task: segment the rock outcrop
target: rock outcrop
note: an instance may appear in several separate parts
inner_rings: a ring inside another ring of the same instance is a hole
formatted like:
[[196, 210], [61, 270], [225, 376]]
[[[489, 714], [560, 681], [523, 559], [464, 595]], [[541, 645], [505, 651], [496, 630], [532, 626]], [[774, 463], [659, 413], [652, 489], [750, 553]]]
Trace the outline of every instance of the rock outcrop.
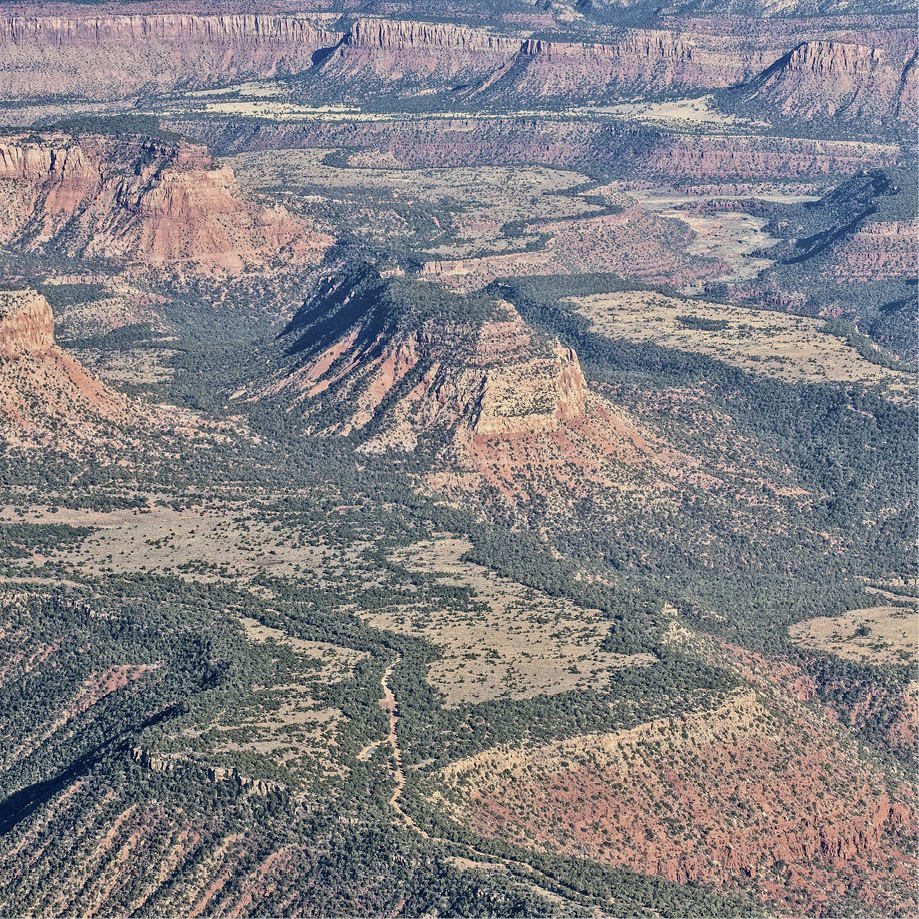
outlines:
[[[913, 24], [901, 16], [866, 22], [862, 33], [844, 19], [815, 24], [805, 19], [764, 23], [744, 17], [660, 17], [653, 28], [603, 29], [602, 41], [585, 41], [576, 33], [547, 41], [505, 25], [502, 32], [461, 24], [360, 15], [345, 28], [333, 13], [208, 14], [157, 12], [129, 15], [68, 7], [64, 16], [26, 7], [0, 22], [0, 99], [39, 99], [76, 91], [87, 100], [126, 98], [143, 91], [211, 87], [245, 79], [300, 73], [316, 98], [358, 99], [396, 91], [449, 92], [458, 100], [479, 100], [582, 103], [633, 97], [635, 93], [697, 92], [744, 85], [766, 104], [805, 110], [818, 102], [822, 110], [858, 111], [874, 91], [894, 100], [901, 118], [915, 108], [915, 40], [903, 39]], [[857, 100], [846, 100], [853, 73], [858, 75]], [[901, 79], [907, 67], [914, 77]]]
[[829, 273], [841, 282], [886, 280], [898, 278], [915, 278], [919, 270], [919, 220], [909, 221], [877, 221], [866, 224], [838, 246], [831, 263], [824, 267], [823, 273]]
[[49, 351], [54, 345], [54, 329], [52, 312], [46, 300], [35, 292], [30, 290], [0, 292], [0, 357], [13, 358], [29, 354], [42, 355]]
[[[332, 340], [310, 348], [296, 370], [274, 382], [269, 392], [295, 391], [309, 414], [315, 413], [318, 397], [332, 396], [343, 407], [326, 431], [345, 435], [372, 427], [375, 432], [364, 446], [365, 450], [412, 449], [425, 434], [474, 437], [511, 436], [557, 430], [562, 423], [584, 417], [587, 388], [575, 353], [534, 333], [507, 302], [494, 301], [492, 315], [471, 321], [460, 313], [425, 317], [415, 320], [399, 314], [402, 282], [358, 281], [358, 291], [347, 295], [331, 280], [319, 298], [327, 304], [346, 297], [367, 310]], [[413, 295], [425, 296], [425, 285], [419, 284]], [[325, 424], [317, 413], [317, 425]]]
[[612, 167], [640, 178], [713, 180], [772, 179], [777, 175], [813, 179], [854, 173], [861, 169], [891, 166], [902, 157], [899, 146], [892, 144], [716, 132], [689, 134], [595, 120], [533, 117], [449, 118], [266, 124], [249, 127], [235, 122], [229, 125], [181, 123], [183, 130], [196, 131], [211, 145], [225, 147], [236, 153], [257, 150], [310, 147], [379, 151], [409, 168], [517, 164], [606, 169]]
[[428, 484], [437, 491], [462, 494], [489, 489], [515, 505], [535, 489], [549, 502], [565, 502], [615, 478], [622, 464], [644, 463], [652, 454], [643, 437], [605, 401], [587, 388], [576, 353], [528, 326], [508, 302], [492, 298], [458, 296], [425, 282], [394, 279], [383, 281], [373, 273], [329, 282], [295, 320], [288, 332], [292, 363], [251, 398], [286, 398], [304, 413], [313, 431], [354, 436], [362, 452], [416, 451], [430, 458]]
[[266, 208], [244, 200], [229, 167], [214, 168], [203, 147], [179, 143], [166, 143], [139, 136], [116, 140], [108, 137], [52, 135], [42, 139], [16, 138], [0, 144], [0, 244], [13, 245], [28, 252], [43, 248], [70, 257], [111, 259], [149, 266], [170, 266], [202, 272], [222, 271], [237, 272], [250, 265], [265, 267], [280, 258], [307, 263], [318, 262], [332, 239], [293, 217], [281, 207]]
[[521, 50], [519, 40], [449, 23], [406, 21], [364, 18], [356, 20], [344, 38], [343, 44], [348, 47], [360, 47], [372, 49], [421, 52], [451, 50], [467, 53], [488, 53], [511, 56]]
[[915, 48], [897, 56], [895, 51], [853, 42], [814, 40], [803, 42], [778, 60], [747, 86], [738, 90], [745, 106], [768, 117], [827, 118], [833, 117], [879, 124], [894, 119], [915, 122], [917, 115], [915, 108], [917, 74]]
[[[748, 689], [709, 709], [654, 721], [611, 734], [585, 735], [546, 745], [493, 749], [453, 764], [439, 772], [449, 790], [436, 795], [453, 819], [479, 833], [539, 851], [557, 852], [660, 876], [679, 883], [701, 882], [754, 893], [780, 914], [837, 914], [846, 895], [881, 915], [916, 909], [909, 878], [913, 863], [903, 848], [915, 833], [915, 804], [905, 787], [878, 792], [883, 772], [849, 748], [834, 728], [786, 700], [781, 715]], [[885, 883], [896, 876], [900, 886]]]
[[53, 430], [55, 446], [66, 449], [69, 444], [98, 435], [100, 422], [126, 422], [131, 414], [136, 422], [144, 414], [130, 408], [127, 398], [111, 391], [54, 343], [52, 311], [46, 299], [34, 290], [0, 291], [0, 437], [8, 443], [31, 445], [38, 443], [48, 444]]
[[0, 22], [0, 44], [4, 64], [0, 68], [0, 98], [30, 99], [75, 92], [87, 99], [123, 98], [144, 88], [165, 90], [191, 82], [202, 86], [240, 78], [273, 76], [280, 71], [296, 73], [311, 67], [313, 55], [320, 49], [335, 46], [342, 34], [325, 29], [322, 18], [282, 15], [201, 15], [174, 13], [155, 13], [132, 15], [79, 15], [75, 10], [66, 16], [42, 15], [11, 15]]

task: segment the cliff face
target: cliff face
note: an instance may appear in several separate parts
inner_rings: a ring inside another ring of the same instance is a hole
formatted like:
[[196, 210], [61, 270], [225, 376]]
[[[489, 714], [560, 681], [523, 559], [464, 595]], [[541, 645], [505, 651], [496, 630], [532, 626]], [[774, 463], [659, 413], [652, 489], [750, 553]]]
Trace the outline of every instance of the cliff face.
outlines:
[[838, 117], [879, 122], [895, 117], [905, 121], [916, 121], [916, 51], [912, 50], [898, 56], [894, 51], [852, 42], [830, 41], [805, 41], [781, 58], [742, 91], [745, 103], [754, 110], [794, 117]]
[[143, 14], [139, 15], [114, 15], [71, 18], [57, 16], [9, 17], [0, 23], [0, 42], [21, 46], [31, 43], [42, 43], [50, 45], [98, 46], [110, 41], [147, 42], [156, 40], [173, 42], [196, 41], [219, 41], [245, 44], [289, 43], [320, 47], [339, 34], [319, 28], [309, 20], [297, 17], [276, 15], [243, 15]]
[[191, 145], [168, 145], [141, 138], [122, 140], [56, 135], [39, 142], [20, 138], [0, 145], [0, 182], [4, 193], [0, 202], [0, 242], [30, 250], [49, 248], [69, 256], [110, 258], [149, 265], [173, 265], [205, 272], [217, 270], [235, 272], [249, 265], [266, 266], [282, 255], [304, 263], [317, 262], [332, 239], [290, 216], [283, 208], [266, 209], [243, 199], [230, 168], [213, 168], [204, 149]]
[[153, 13], [134, 15], [86, 13], [73, 8], [66, 16], [20, 13], [0, 21], [0, 99], [34, 99], [66, 93], [97, 100], [129, 97], [141, 90], [214, 86], [245, 78], [270, 78], [280, 73], [303, 74], [321, 98], [356, 98], [401, 90], [450, 91], [465, 99], [491, 98], [509, 103], [555, 99], [574, 103], [628, 97], [637, 92], [702, 91], [744, 85], [748, 103], [773, 105], [789, 113], [860, 111], [878, 91], [902, 119], [914, 112], [916, 42], [902, 18], [876, 23], [868, 18], [860, 32], [844, 19], [817, 26], [805, 19], [763, 24], [743, 17], [663, 17], [662, 28], [634, 28], [605, 33], [603, 42], [532, 39], [524, 32], [496, 32], [457, 24], [360, 16], [343, 32], [334, 14], [231, 14]]
[[519, 40], [448, 23], [401, 21], [385, 19], [359, 19], [351, 27], [344, 39], [346, 47], [386, 50], [412, 51], [422, 53], [430, 51], [448, 51], [512, 55], [520, 50]]
[[426, 79], [429, 87], [454, 88], [448, 84], [437, 87], [437, 80], [448, 81], [462, 75], [467, 83], [461, 91], [471, 99], [482, 95], [511, 101], [563, 98], [574, 101], [643, 88], [657, 92], [674, 87], [689, 89], [726, 87], [760, 70], [770, 58], [722, 37], [655, 29], [631, 29], [607, 43], [550, 41], [502, 36], [454, 25], [366, 19], [356, 22], [332, 56], [321, 66], [326, 75], [340, 74], [358, 82], [372, 80], [377, 90], [389, 83]]
[[342, 34], [324, 29], [321, 22], [298, 16], [272, 15], [213, 15], [149, 14], [137, 15], [9, 16], [0, 22], [0, 42], [4, 63], [0, 68], [0, 98], [35, 98], [64, 92], [92, 99], [120, 98], [150, 86], [166, 89], [191, 82], [199, 86], [244, 77], [271, 77], [280, 70], [296, 73], [312, 66], [312, 55], [319, 49], [335, 46]]
[[413, 449], [420, 439], [437, 433], [453, 438], [508, 436], [557, 430], [563, 422], [584, 416], [587, 387], [574, 352], [536, 337], [509, 304], [497, 303], [500, 316], [475, 323], [459, 318], [422, 320], [415, 328], [399, 328], [399, 322], [385, 324], [373, 309], [321, 349], [313, 350], [292, 374], [281, 377], [269, 392], [294, 391], [309, 414], [314, 410], [309, 401], [320, 396], [330, 397], [343, 408], [326, 432], [344, 434], [371, 428], [376, 432], [365, 445], [365, 450]]
[[503, 83], [504, 96], [543, 97], [559, 96], [575, 99], [589, 99], [604, 95], [642, 91], [657, 93], [674, 88], [690, 90], [721, 88], [732, 85], [744, 79], [759, 59], [759, 54], [728, 39], [713, 42], [712, 37], [690, 32], [646, 29], [628, 31], [620, 39], [605, 44], [552, 42], [529, 40], [523, 43], [517, 71]]
[[893, 165], [901, 155], [897, 145], [803, 138], [714, 133], [682, 134], [641, 128], [627, 131], [602, 121], [499, 117], [488, 119], [460, 118], [260, 125], [257, 131], [216, 125], [199, 130], [214, 145], [227, 146], [231, 152], [299, 147], [346, 148], [386, 152], [405, 166], [414, 167], [527, 164], [608, 168], [611, 164], [640, 178], [701, 179], [715, 180], [751, 178], [773, 179], [777, 174], [812, 179], [853, 173], [861, 169]]
[[531, 491], [560, 506], [600, 483], [612, 482], [619, 464], [643, 463], [651, 453], [642, 436], [601, 398], [588, 390], [575, 352], [529, 328], [509, 303], [479, 297], [466, 299], [418, 281], [392, 284], [364, 278], [328, 284], [295, 321], [289, 334], [293, 362], [253, 398], [283, 398], [304, 413], [314, 431], [357, 436], [363, 452], [420, 451], [433, 459], [426, 480], [431, 489], [466, 498], [486, 488], [512, 505], [527, 499]]
[[0, 357], [14, 357], [26, 354], [43, 354], [54, 346], [54, 333], [52, 312], [46, 300], [33, 290], [0, 292]]
[[915, 278], [919, 270], [919, 221], [879, 221], [866, 224], [838, 246], [831, 261], [822, 268], [822, 275], [830, 274], [841, 282], [886, 280], [897, 278]]
[[124, 397], [109, 390], [72, 358], [55, 345], [52, 310], [44, 297], [32, 290], [0, 291], [0, 438], [10, 443], [28, 445], [51, 443], [52, 431], [54, 444], [62, 449], [82, 440], [100, 436], [100, 422], [126, 421], [130, 414], [136, 422], [143, 414], [130, 406]]
[[460, 82], [474, 83], [488, 78], [494, 72], [508, 65], [520, 48], [520, 40], [447, 23], [434, 23], [377, 19], [357, 19], [339, 45], [321, 65], [321, 72], [317, 75], [318, 85], [327, 87], [333, 80], [340, 91], [352, 95], [369, 91], [387, 91], [399, 86], [414, 86], [428, 90], [449, 88]]

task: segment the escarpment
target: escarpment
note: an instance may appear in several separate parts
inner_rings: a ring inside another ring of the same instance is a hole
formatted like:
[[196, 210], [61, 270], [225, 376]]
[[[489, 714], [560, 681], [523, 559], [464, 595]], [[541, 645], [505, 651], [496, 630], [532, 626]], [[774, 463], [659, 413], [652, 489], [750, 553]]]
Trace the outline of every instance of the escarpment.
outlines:
[[165, 41], [211, 41], [222, 40], [240, 43], [247, 42], [263, 44], [281, 42], [317, 46], [330, 40], [336, 33], [326, 31], [307, 19], [292, 16], [248, 14], [208, 15], [186, 14], [141, 14], [127, 15], [89, 16], [85, 18], [70, 18], [58, 16], [10, 17], [0, 23], [0, 41], [16, 45], [38, 42], [61, 45], [100, 45], [113, 40], [138, 42], [158, 40]]
[[383, 281], [371, 271], [327, 283], [294, 321], [285, 337], [289, 356], [284, 369], [249, 398], [280, 399], [305, 416], [311, 431], [352, 437], [362, 453], [413, 452], [424, 461], [427, 486], [447, 494], [496, 493], [509, 504], [519, 504], [534, 489], [562, 509], [573, 498], [620, 477], [622, 470], [651, 461], [653, 452], [637, 429], [587, 386], [575, 352], [527, 325], [509, 302], [480, 295], [462, 296], [422, 281], [397, 278]]
[[0, 45], [5, 63], [0, 68], [0, 98], [35, 98], [73, 91], [88, 99], [116, 99], [153, 87], [163, 91], [190, 82], [207, 85], [241, 77], [270, 77], [281, 71], [295, 73], [312, 67], [312, 57], [318, 50], [336, 45], [342, 33], [327, 30], [321, 18], [281, 15], [207, 15], [154, 13], [133, 15], [72, 15], [67, 16], [13, 15], [0, 22]]
[[0, 357], [13, 357], [25, 354], [43, 354], [54, 346], [54, 333], [52, 312], [45, 298], [30, 290], [0, 292]]
[[[504, 26], [502, 32], [463, 24], [362, 15], [345, 25], [332, 13], [193, 14], [189, 13], [98, 14], [67, 7], [67, 15], [17, 14], [0, 21], [0, 42], [5, 62], [0, 68], [0, 99], [36, 99], [76, 90], [82, 98], [94, 100], [125, 98], [142, 91], [226, 85], [233, 80], [271, 78], [280, 74], [301, 75], [310, 92], [324, 98], [359, 99], [395, 89], [449, 93], [457, 102], [486, 99], [507, 103], [531, 101], [595, 102], [601, 99], [632, 98], [634, 93], [697, 92], [743, 86], [744, 98], [807, 114], [819, 100], [819, 111], [862, 111], [862, 98], [875, 91], [894, 100], [898, 116], [908, 118], [914, 98], [916, 43], [899, 17], [856, 32], [844, 20], [820, 30], [803, 20], [763, 25], [738, 17], [661, 18], [654, 26], [610, 29], [596, 42], [571, 32], [547, 39]], [[859, 99], [845, 101], [856, 78], [877, 89], [855, 88]]]
[[917, 75], [915, 45], [905, 52], [852, 42], [824, 40], [803, 41], [738, 92], [747, 108], [776, 117], [840, 117], [847, 120], [861, 119], [873, 123], [885, 122], [892, 118], [908, 121], [916, 121], [915, 104]]
[[[364, 449], [413, 448], [424, 435], [471, 436], [511, 436], [555, 430], [564, 422], [585, 416], [586, 384], [575, 353], [529, 329], [508, 302], [482, 300], [475, 305], [486, 314], [473, 319], [463, 315], [463, 298], [437, 293], [456, 306], [447, 313], [419, 314], [407, 300], [426, 296], [426, 284], [383, 281], [371, 276], [360, 279], [350, 294], [344, 293], [347, 284], [328, 283], [312, 312], [302, 317], [303, 327], [293, 329], [310, 343], [292, 373], [286, 373], [268, 389], [273, 394], [292, 391], [319, 428], [339, 435], [365, 430], [370, 437]], [[347, 322], [335, 335], [314, 339], [307, 329], [320, 328], [334, 321]], [[333, 401], [341, 410], [323, 416], [320, 399]], [[354, 309], [350, 322], [344, 318]]]
[[266, 266], [281, 257], [307, 263], [318, 261], [332, 239], [278, 206], [268, 209], [244, 199], [229, 167], [214, 168], [203, 147], [181, 143], [169, 144], [141, 137], [114, 140], [107, 137], [52, 135], [42, 139], [15, 138], [0, 145], [0, 184], [4, 190], [0, 206], [0, 243], [29, 251], [50, 250], [69, 257], [113, 259], [150, 266], [171, 265], [201, 272], [223, 271], [238, 272], [248, 265]]
[[449, 23], [405, 21], [397, 21], [386, 19], [358, 19], [350, 28], [342, 43], [349, 47], [388, 50], [418, 51], [455, 49], [459, 52], [484, 52], [509, 55], [521, 50], [519, 40]]
[[131, 415], [136, 423], [143, 414], [130, 406], [127, 399], [109, 389], [55, 344], [52, 311], [46, 299], [33, 289], [0, 291], [0, 437], [8, 443], [24, 445], [48, 444], [53, 430], [55, 445], [65, 450], [79, 442], [99, 436], [105, 422], [125, 422]]

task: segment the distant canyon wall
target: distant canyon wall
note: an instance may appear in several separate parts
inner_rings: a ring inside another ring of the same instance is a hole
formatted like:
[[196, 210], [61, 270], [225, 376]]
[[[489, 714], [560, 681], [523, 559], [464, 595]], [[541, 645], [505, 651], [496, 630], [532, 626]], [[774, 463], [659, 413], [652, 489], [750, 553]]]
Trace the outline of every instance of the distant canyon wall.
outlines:
[[214, 150], [228, 153], [287, 148], [369, 149], [387, 152], [404, 167], [445, 167], [472, 165], [536, 164], [561, 167], [627, 169], [631, 175], [682, 180], [721, 180], [729, 178], [769, 178], [777, 174], [810, 178], [853, 173], [860, 169], [894, 165], [901, 155], [898, 146], [887, 144], [730, 134], [684, 135], [634, 126], [621, 127], [607, 122], [556, 118], [475, 118], [471, 117], [381, 121], [254, 124], [232, 119], [201, 125], [183, 120], [175, 127], [199, 138]]
[[190, 81], [204, 86], [242, 77], [271, 77], [280, 72], [299, 72], [312, 66], [312, 55], [320, 49], [335, 45], [343, 36], [326, 30], [309, 18], [278, 15], [213, 15], [151, 14], [147, 15], [9, 16], [0, 21], [0, 99], [33, 99], [78, 91], [85, 99], [105, 100], [130, 96], [142, 90], [167, 90]]
[[[608, 33], [602, 42], [547, 40], [524, 33], [504, 34], [454, 24], [361, 17], [342, 30], [338, 18], [326, 13], [215, 15], [161, 13], [114, 15], [67, 7], [69, 16], [17, 13], [0, 20], [0, 99], [37, 99], [78, 90], [85, 99], [100, 101], [187, 86], [217, 86], [238, 79], [309, 73], [317, 87], [346, 96], [411, 88], [454, 91], [459, 99], [483, 98], [509, 102], [559, 98], [578, 103], [637, 92], [692, 92], [728, 88], [779, 74], [778, 87], [762, 80], [753, 87], [760, 93], [773, 93], [786, 108], [813, 106], [815, 88], [831, 98], [846, 96], [853, 74], [874, 73], [870, 89], [878, 109], [903, 108], [914, 97], [916, 40], [906, 19], [887, 17], [876, 26], [863, 19], [859, 26], [842, 21], [767, 23], [750, 20], [704, 18], [665, 22], [666, 28], [626, 29]], [[783, 102], [800, 89], [801, 101]]]

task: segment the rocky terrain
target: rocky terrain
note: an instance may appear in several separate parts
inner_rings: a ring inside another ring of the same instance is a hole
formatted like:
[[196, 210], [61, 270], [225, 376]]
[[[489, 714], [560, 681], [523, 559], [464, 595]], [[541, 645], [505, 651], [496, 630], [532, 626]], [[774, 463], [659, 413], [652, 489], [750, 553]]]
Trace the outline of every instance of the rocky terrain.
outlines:
[[[452, 765], [446, 772], [457, 819], [471, 822], [479, 833], [516, 838], [522, 845], [564, 849], [595, 860], [626, 864], [682, 882], [700, 880], [744, 887], [754, 880], [763, 897], [788, 913], [858, 908], [855, 902], [887, 913], [910, 909], [880, 878], [908, 873], [905, 845], [915, 826], [905, 785], [865, 806], [872, 780], [863, 786], [860, 767], [825, 728], [807, 724], [800, 715], [781, 721], [784, 753], [774, 746], [770, 721], [777, 716], [750, 694], [728, 700], [719, 709], [677, 721], [652, 722], [615, 734], [576, 738], [545, 748], [492, 753]], [[873, 867], [881, 872], [875, 881], [866, 880]]]
[[803, 42], [768, 68], [738, 92], [745, 105], [759, 113], [774, 113], [782, 117], [838, 118], [850, 121], [862, 120], [879, 125], [892, 118], [914, 123], [919, 92], [916, 50], [887, 49], [854, 43], [820, 40]]
[[644, 125], [625, 125], [615, 120], [593, 119], [573, 121], [565, 119], [525, 118], [444, 118], [407, 121], [403, 119], [286, 123], [271, 125], [224, 117], [196, 125], [184, 119], [173, 122], [175, 127], [196, 136], [224, 154], [271, 149], [326, 148], [382, 151], [394, 162], [407, 167], [442, 168], [475, 165], [537, 164], [556, 167], [602, 169], [643, 179], [711, 182], [773, 179], [777, 175], [797, 180], [826, 178], [898, 163], [901, 154], [898, 146], [884, 143], [711, 132], [680, 133]]
[[259, 399], [283, 397], [304, 412], [314, 431], [360, 438], [362, 452], [413, 451], [445, 451], [439, 467], [446, 463], [450, 471], [432, 476], [437, 488], [475, 492], [493, 487], [513, 503], [523, 498], [531, 487], [522, 471], [540, 469], [552, 480], [551, 489], [571, 489], [580, 493], [588, 483], [608, 479], [617, 460], [640, 460], [646, 446], [640, 434], [616, 414], [610, 405], [588, 390], [575, 353], [527, 326], [510, 303], [482, 298], [477, 301], [445, 300], [442, 309], [414, 316], [411, 305], [425, 295], [424, 286], [404, 286], [402, 281], [383, 281], [372, 271], [354, 280], [332, 281], [292, 323], [288, 332], [295, 361], [270, 386], [255, 394]]
[[[42, 10], [20, 11], [4, 19], [0, 36], [4, 51], [4, 65], [0, 74], [0, 92], [6, 98], [40, 98], [71, 91], [78, 85], [81, 97], [92, 100], [121, 97], [153, 88], [170, 89], [191, 78], [218, 85], [229, 79], [273, 75], [281, 71], [295, 72], [310, 67], [314, 53], [335, 44], [341, 36], [325, 29], [322, 14], [301, 16], [245, 14], [216, 15], [175, 13], [101, 15], [72, 7], [62, 10], [60, 15], [44, 15]], [[56, 48], [55, 57], [48, 59], [48, 48]], [[105, 67], [98, 66], [99, 55], [104, 55]]]
[[101, 136], [50, 135], [42, 138], [24, 136], [7, 140], [0, 146], [0, 208], [3, 226], [0, 244], [27, 252], [42, 250], [84, 260], [112, 260], [150, 267], [167, 266], [201, 272], [221, 271], [237, 273], [247, 266], [265, 267], [279, 259], [311, 263], [319, 260], [332, 239], [275, 207], [268, 208], [242, 200], [231, 169], [213, 166], [204, 148], [140, 138], [115, 139]]
[[915, 297], [915, 282], [919, 253], [915, 219], [916, 173], [911, 165], [903, 168], [864, 171], [846, 180], [817, 201], [800, 206], [773, 223], [774, 230], [788, 241], [777, 249], [778, 262], [750, 285], [749, 296], [776, 302], [796, 303], [795, 310], [848, 320], [907, 362], [916, 359], [915, 327], [916, 313], [910, 308]]
[[12, 4], [0, 22], [0, 621], [0, 907], [2, 915], [745, 917], [914, 916], [919, 708], [915, 669], [916, 567], [916, 40], [914, 11], [898, 0], [675, 0], [671, 2], [386, 0], [298, 8], [291, 0], [77, 4]]
[[55, 344], [53, 318], [49, 303], [35, 291], [0, 291], [0, 419], [6, 440], [15, 444], [52, 445], [62, 447], [75, 440], [86, 442], [102, 435], [104, 423], [125, 423], [136, 411], [123, 396], [107, 388]]
[[[879, 19], [854, 26], [844, 18], [832, 19], [816, 28], [806, 20], [763, 24], [754, 18], [666, 20], [658, 27], [609, 30], [603, 41], [588, 41], [576, 34], [546, 40], [530, 30], [482, 28], [459, 23], [358, 16], [342, 30], [339, 18], [328, 12], [205, 15], [201, 13], [94, 13], [69, 5], [56, 15], [24, 10], [4, 21], [0, 41], [7, 51], [0, 77], [0, 96], [10, 99], [48, 99], [77, 80], [84, 100], [104, 100], [177, 88], [191, 79], [205, 86], [219, 86], [233, 80], [271, 78], [280, 74], [302, 75], [316, 93], [359, 99], [369, 92], [450, 93], [461, 103], [544, 101], [584, 103], [646, 94], [693, 93], [742, 85], [740, 98], [786, 115], [866, 117], [878, 124], [887, 115], [915, 122], [915, 48], [906, 19]], [[107, 67], [87, 69], [87, 52], [104, 54]], [[34, 78], [35, 61], [42, 61], [38, 80]]]

